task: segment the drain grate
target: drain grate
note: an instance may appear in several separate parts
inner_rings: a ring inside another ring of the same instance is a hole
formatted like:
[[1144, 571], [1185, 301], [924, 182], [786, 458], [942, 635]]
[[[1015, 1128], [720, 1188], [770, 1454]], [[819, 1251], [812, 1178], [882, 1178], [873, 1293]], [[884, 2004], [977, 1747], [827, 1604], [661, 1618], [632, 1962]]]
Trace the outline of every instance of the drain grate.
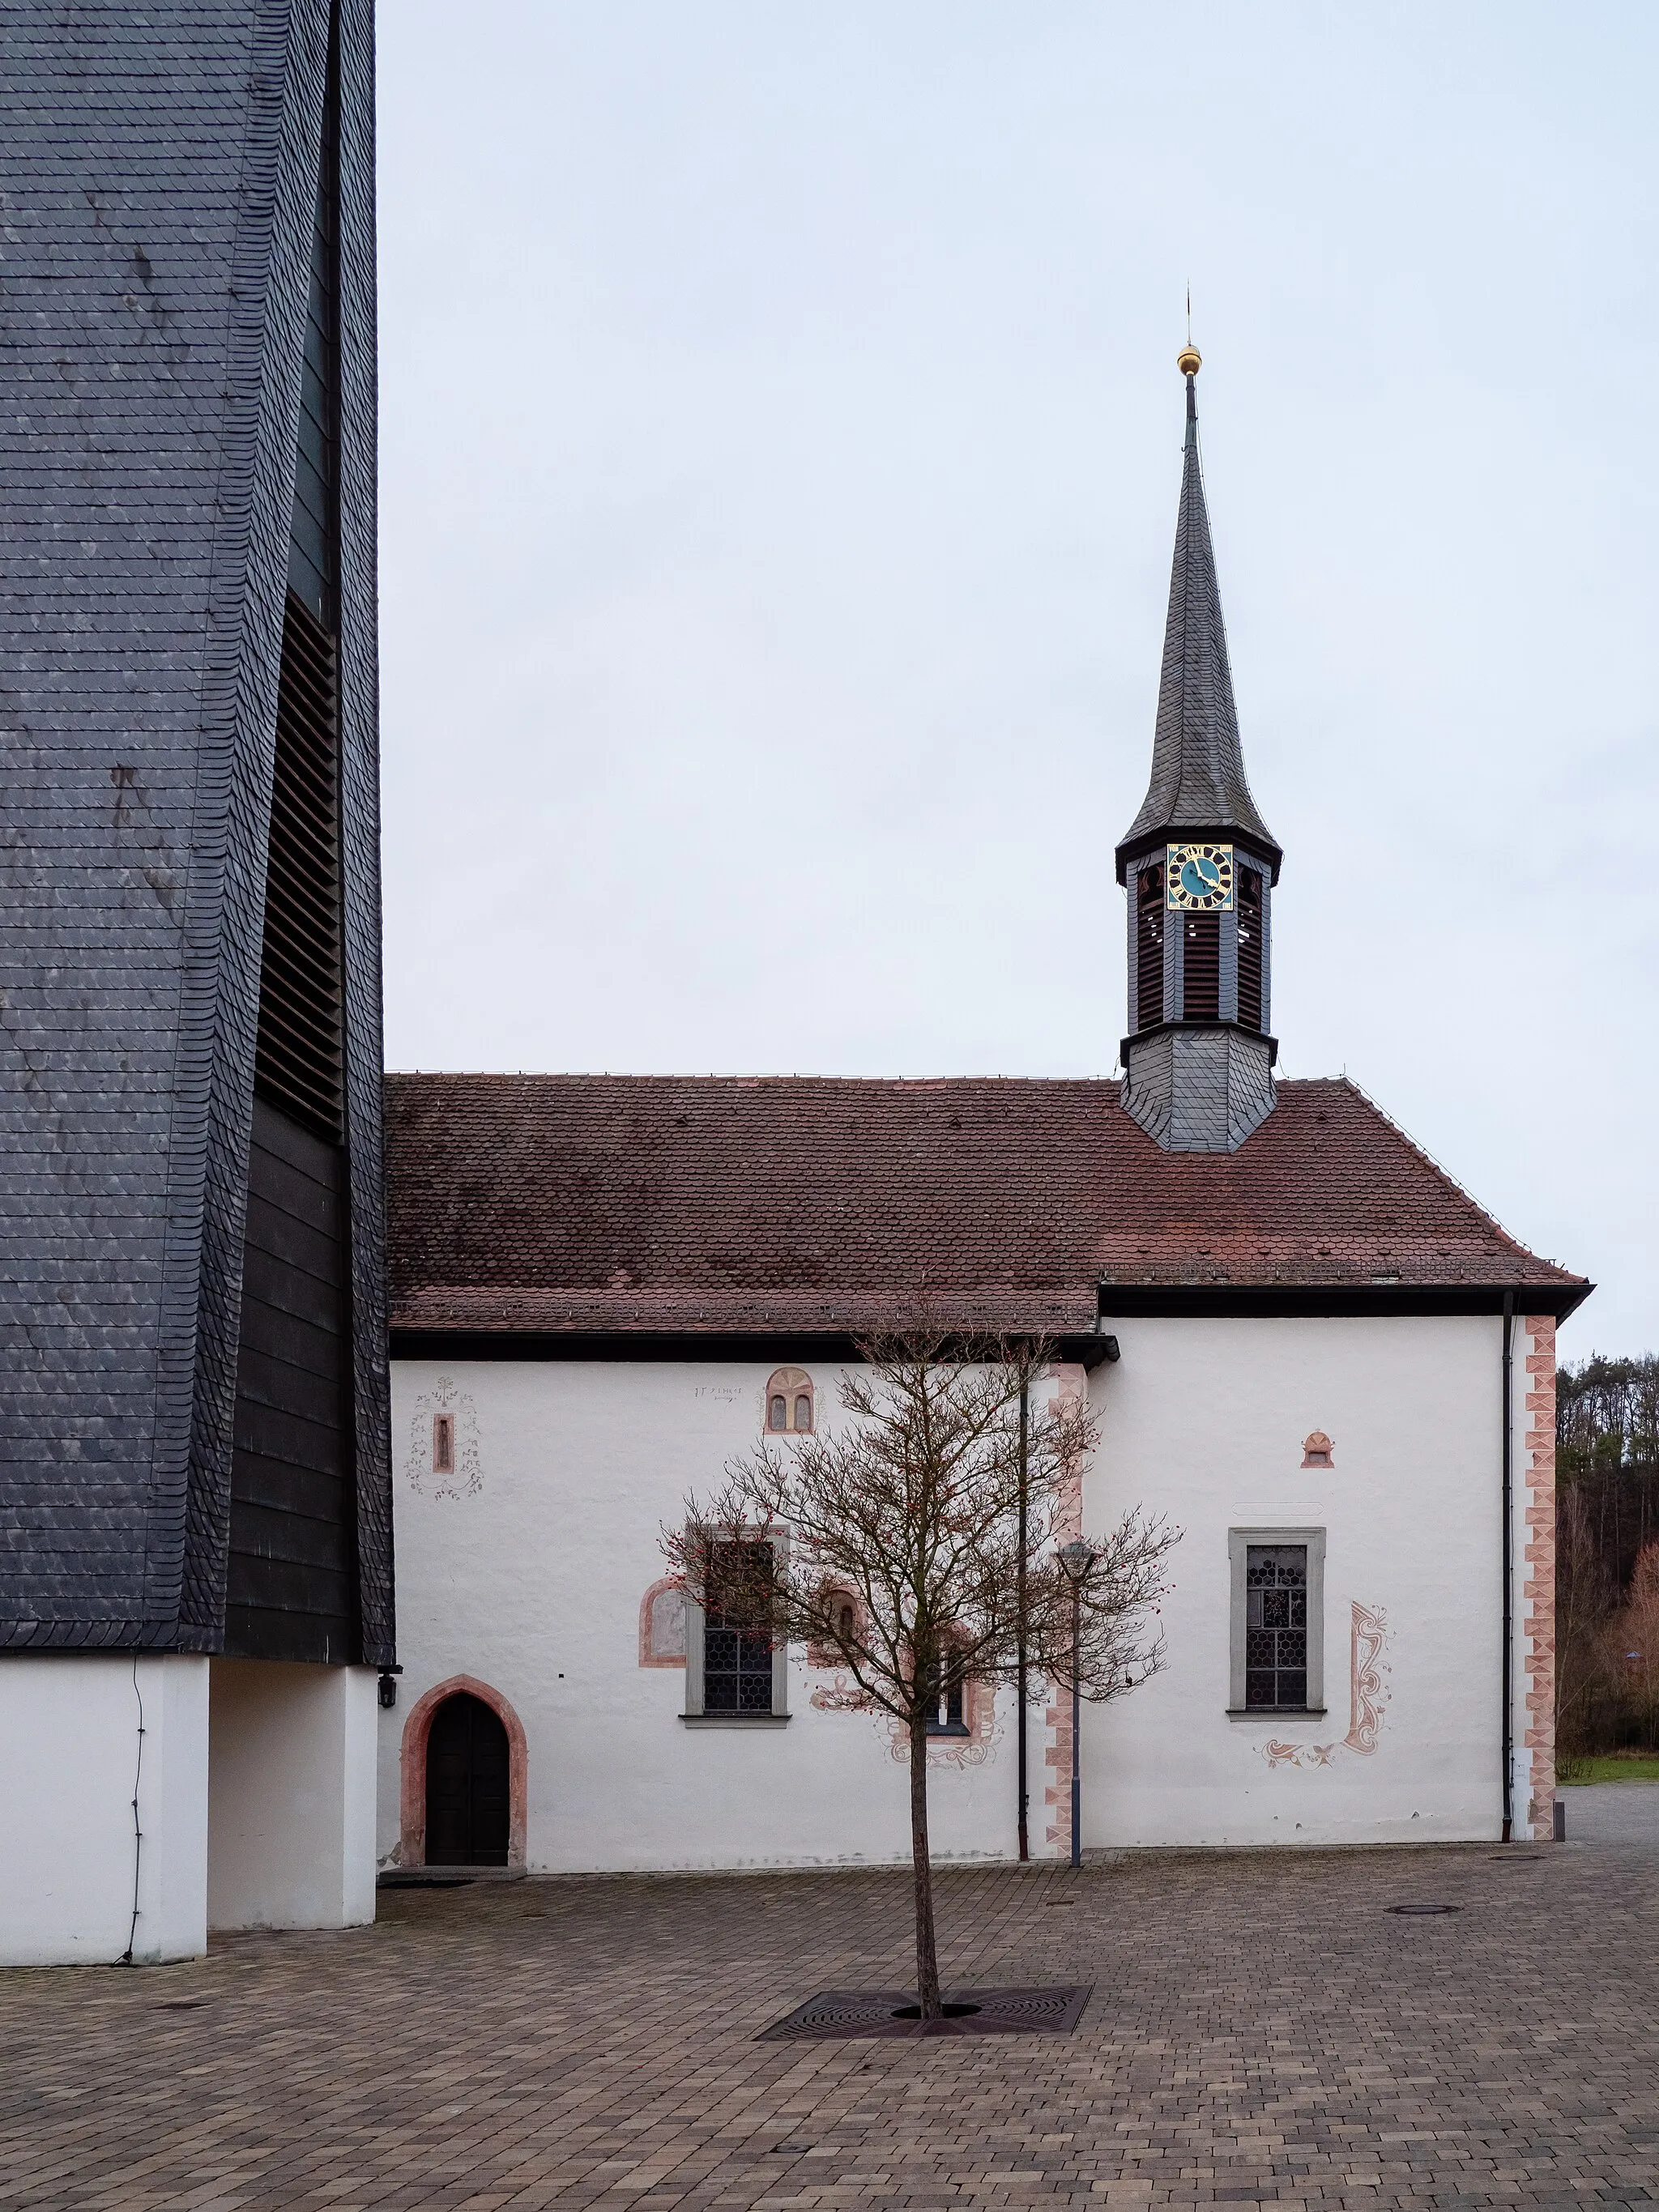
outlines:
[[1442, 1903], [1403, 1903], [1389, 1906], [1384, 1910], [1392, 1915], [1414, 1917], [1427, 1917], [1448, 1915], [1460, 1911], [1462, 1908], [1458, 1905]]
[[837, 2038], [913, 2038], [923, 2035], [975, 2035], [1012, 2033], [1068, 2033], [1075, 2028], [1092, 1993], [1092, 1984], [1054, 1987], [974, 1988], [951, 1990], [945, 1998], [945, 2018], [924, 2023], [920, 2020], [915, 1993], [904, 1990], [825, 1990], [763, 2032], [757, 2040], [788, 2040]]

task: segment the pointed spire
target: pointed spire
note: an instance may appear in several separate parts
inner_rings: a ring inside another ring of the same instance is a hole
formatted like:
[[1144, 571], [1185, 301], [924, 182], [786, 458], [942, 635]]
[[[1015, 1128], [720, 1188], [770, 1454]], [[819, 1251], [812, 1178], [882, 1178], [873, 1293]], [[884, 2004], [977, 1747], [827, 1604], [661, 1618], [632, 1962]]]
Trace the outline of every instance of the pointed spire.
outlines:
[[1145, 802], [1116, 851], [1120, 880], [1129, 860], [1171, 836], [1237, 838], [1270, 861], [1276, 879], [1282, 854], [1255, 806], [1244, 770], [1199, 453], [1194, 388], [1200, 358], [1189, 342], [1177, 359], [1186, 381], [1187, 414], [1184, 462], [1150, 784]]

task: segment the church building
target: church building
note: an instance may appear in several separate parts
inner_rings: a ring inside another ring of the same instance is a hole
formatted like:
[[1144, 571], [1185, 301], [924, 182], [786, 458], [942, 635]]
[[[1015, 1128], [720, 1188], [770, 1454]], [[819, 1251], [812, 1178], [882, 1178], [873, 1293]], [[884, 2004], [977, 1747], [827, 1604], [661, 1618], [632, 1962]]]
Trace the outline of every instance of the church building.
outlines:
[[1185, 351], [1186, 443], [1151, 783], [1115, 858], [1127, 896], [1127, 1015], [1121, 1080], [717, 1079], [402, 1074], [386, 1085], [396, 1557], [403, 1673], [380, 1725], [382, 1863], [562, 1870], [779, 1867], [902, 1861], [909, 1852], [904, 1745], [879, 1717], [843, 1709], [824, 1654], [787, 1647], [758, 1658], [708, 1625], [666, 1571], [659, 1535], [763, 1436], [787, 1439], [842, 1419], [838, 1386], [865, 1334], [921, 1292], [940, 1320], [1048, 1342], [1046, 1391], [1087, 1401], [1099, 1443], [1076, 1477], [1082, 1526], [1097, 1530], [1139, 1504], [1182, 1529], [1163, 1614], [1165, 1671], [1082, 1722], [1046, 1688], [1020, 1730], [1011, 1691], [969, 1683], [942, 1697], [932, 1752], [932, 1833], [941, 1859], [1010, 1858], [1026, 1799], [1034, 1856], [1065, 1853], [1073, 1760], [1080, 1755], [1085, 1846], [1305, 1844], [1550, 1837], [1553, 1832], [1554, 1328], [1590, 1286], [1518, 1245], [1351, 1082], [1276, 1080], [1270, 951], [1281, 854], [1246, 781], [1200, 465], [1194, 352]]
[[9, 557], [1, 569], [0, 1240], [0, 1965], [156, 1961], [200, 1954], [210, 1928], [339, 1926], [374, 1917], [376, 1678], [394, 1662], [382, 1201], [375, 483], [374, 56], [372, 0], [197, 0], [189, 9], [9, 9], [0, 122], [11, 172], [3, 247], [9, 421], [0, 487]]

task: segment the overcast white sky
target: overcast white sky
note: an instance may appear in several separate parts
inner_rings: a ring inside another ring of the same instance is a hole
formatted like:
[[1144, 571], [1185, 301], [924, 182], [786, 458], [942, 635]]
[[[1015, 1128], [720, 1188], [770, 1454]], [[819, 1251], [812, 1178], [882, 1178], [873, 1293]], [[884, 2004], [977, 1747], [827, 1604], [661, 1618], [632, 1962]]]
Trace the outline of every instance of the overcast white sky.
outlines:
[[1124, 1026], [1121, 901], [1110, 857], [1146, 787], [1180, 465], [1182, 292], [1192, 281], [1206, 476], [1251, 783], [1287, 857], [1275, 910], [1275, 1021], [1287, 1074], [1349, 1073], [1522, 1240], [1601, 1282], [1563, 1351], [1659, 1347], [1652, 1102], [1656, 1085], [1655, 251], [1659, 15], [1650, 6], [1213, 4], [890, 0], [398, 0], [380, 10], [383, 708], [388, 1062], [395, 1066], [706, 1072], [1109, 1074]]

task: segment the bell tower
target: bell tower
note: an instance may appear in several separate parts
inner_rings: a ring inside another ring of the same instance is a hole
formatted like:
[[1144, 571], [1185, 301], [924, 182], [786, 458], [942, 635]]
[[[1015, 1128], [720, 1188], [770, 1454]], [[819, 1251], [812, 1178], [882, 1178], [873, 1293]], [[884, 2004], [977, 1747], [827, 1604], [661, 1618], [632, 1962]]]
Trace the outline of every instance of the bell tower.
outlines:
[[1264, 1121], [1275, 1103], [1270, 1013], [1270, 901], [1283, 856], [1253, 801], [1244, 770], [1200, 461], [1194, 392], [1200, 357], [1189, 343], [1176, 360], [1186, 383], [1186, 433], [1182, 477], [1149, 791], [1116, 852], [1116, 875], [1128, 892], [1128, 1034], [1123, 1041], [1123, 1108], [1167, 1152], [1233, 1152]]

